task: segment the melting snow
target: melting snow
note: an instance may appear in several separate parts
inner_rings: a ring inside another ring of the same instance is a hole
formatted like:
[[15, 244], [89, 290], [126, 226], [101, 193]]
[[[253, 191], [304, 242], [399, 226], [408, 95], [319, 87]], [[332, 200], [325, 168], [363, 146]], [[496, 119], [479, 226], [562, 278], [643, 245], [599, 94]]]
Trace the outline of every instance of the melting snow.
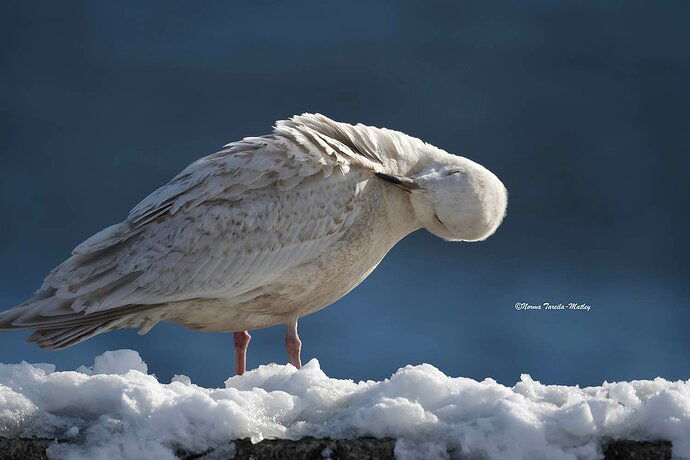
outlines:
[[431, 365], [406, 366], [384, 381], [356, 382], [329, 378], [321, 370], [317, 360], [311, 360], [300, 371], [289, 365], [268, 365], [227, 380], [224, 388], [204, 388], [193, 384], [187, 376], [177, 376], [169, 383], [160, 383], [134, 350], [117, 350], [97, 357], [92, 367], [80, 367], [77, 371], [57, 372], [51, 364], [0, 364], [0, 436], [35, 436], [74, 439], [75, 443], [53, 443], [48, 452], [52, 458], [88, 459], [135, 458], [173, 458], [176, 446], [197, 452], [247, 436], [255, 441], [270, 438], [389, 436], [397, 438], [396, 453], [397, 458], [446, 458], [449, 451], [470, 456], [497, 458], [600, 459], [599, 442], [605, 436], [645, 440], [672, 440], [675, 458], [690, 458], [690, 380], [673, 382], [662, 379], [612, 383], [586, 388], [544, 385], [525, 375], [511, 388], [489, 379], [479, 382], [471, 379], [448, 377]]

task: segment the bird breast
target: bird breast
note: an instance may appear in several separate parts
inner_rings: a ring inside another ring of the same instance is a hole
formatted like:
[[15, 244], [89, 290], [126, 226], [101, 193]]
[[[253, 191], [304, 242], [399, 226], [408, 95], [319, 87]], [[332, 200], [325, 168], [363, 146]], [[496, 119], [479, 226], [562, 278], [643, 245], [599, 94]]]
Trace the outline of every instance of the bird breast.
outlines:
[[274, 282], [260, 289], [261, 295], [237, 305], [237, 309], [258, 312], [275, 312], [281, 316], [280, 321], [313, 313], [335, 302], [363, 281], [376, 267], [386, 254], [398, 240], [391, 231], [387, 216], [382, 208], [383, 198], [381, 190], [376, 182], [371, 181], [357, 203], [359, 209], [357, 218], [341, 236], [308, 260], [294, 267]]

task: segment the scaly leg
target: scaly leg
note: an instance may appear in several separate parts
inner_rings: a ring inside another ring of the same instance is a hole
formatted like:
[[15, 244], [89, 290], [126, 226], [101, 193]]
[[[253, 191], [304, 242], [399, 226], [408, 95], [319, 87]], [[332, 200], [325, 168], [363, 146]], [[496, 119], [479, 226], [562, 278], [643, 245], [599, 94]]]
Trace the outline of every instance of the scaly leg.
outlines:
[[236, 375], [241, 375], [245, 372], [246, 368], [246, 353], [249, 342], [251, 338], [250, 334], [246, 331], [239, 332], [235, 332], [234, 335], [235, 360], [236, 364]]
[[287, 331], [285, 341], [290, 363], [294, 366], [299, 369], [301, 366], [300, 351], [301, 353], [301, 342], [298, 335], [297, 330], [297, 318], [295, 320], [287, 325]]

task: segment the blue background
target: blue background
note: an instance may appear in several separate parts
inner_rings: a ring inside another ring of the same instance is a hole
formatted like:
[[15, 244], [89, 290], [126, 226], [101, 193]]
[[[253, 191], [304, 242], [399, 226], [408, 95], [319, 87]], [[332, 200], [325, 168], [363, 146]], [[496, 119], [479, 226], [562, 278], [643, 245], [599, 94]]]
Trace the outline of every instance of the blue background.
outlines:
[[[523, 371], [546, 383], [593, 385], [608, 380], [662, 377], [690, 378], [688, 213], [690, 150], [690, 4], [686, 2], [436, 2], [196, 2], [14, 2], [4, 5], [1, 19], [0, 128], [0, 308], [8, 308], [28, 298], [51, 268], [63, 260], [75, 245], [102, 228], [124, 218], [129, 209], [195, 159], [243, 136], [269, 134], [273, 121], [306, 111], [318, 111], [335, 119], [395, 128], [475, 160], [497, 173], [510, 191], [509, 215], [495, 236], [480, 244], [446, 243], [421, 230], [399, 243], [365, 282], [336, 304], [300, 321], [304, 360], [317, 356], [327, 374], [340, 378], [381, 379], [407, 363], [429, 362], [451, 375], [514, 383]], [[160, 324], [143, 338], [131, 330], [105, 334], [62, 352], [46, 352], [24, 342], [27, 332], [0, 333], [0, 362], [48, 361], [68, 370], [111, 348], [138, 349], [152, 371], [164, 380], [181, 373], [204, 385], [220, 385], [234, 368], [230, 334], [195, 333], [173, 324]], [[253, 332], [248, 365], [286, 361], [282, 326]], [[591, 312], [517, 312], [513, 304], [517, 302], [587, 303]]]

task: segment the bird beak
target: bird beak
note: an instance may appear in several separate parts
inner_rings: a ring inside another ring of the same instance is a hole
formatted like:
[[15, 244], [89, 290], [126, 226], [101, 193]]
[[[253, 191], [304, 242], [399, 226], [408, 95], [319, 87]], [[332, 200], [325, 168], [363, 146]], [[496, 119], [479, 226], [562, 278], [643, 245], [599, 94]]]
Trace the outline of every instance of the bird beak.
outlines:
[[391, 175], [379, 172], [375, 172], [376, 176], [386, 181], [391, 183], [395, 186], [409, 193], [415, 190], [420, 190], [421, 188], [415, 181], [407, 177]]

